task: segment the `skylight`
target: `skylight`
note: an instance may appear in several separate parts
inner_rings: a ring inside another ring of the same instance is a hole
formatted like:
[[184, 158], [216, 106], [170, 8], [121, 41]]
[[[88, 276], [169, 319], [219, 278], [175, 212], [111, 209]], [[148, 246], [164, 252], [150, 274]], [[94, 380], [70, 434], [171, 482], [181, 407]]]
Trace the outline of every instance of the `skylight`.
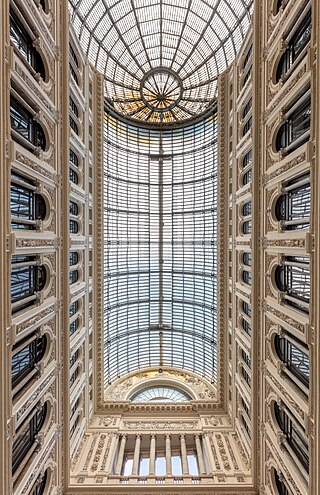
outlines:
[[235, 58], [249, 25], [253, 0], [183, 0], [175, 1], [161, 0], [157, 2], [148, 0], [69, 0], [69, 6], [75, 31], [89, 60], [105, 77], [106, 98], [117, 111], [136, 120], [161, 123], [175, 122], [189, 119], [206, 111], [215, 100], [217, 93], [217, 76], [223, 72]]

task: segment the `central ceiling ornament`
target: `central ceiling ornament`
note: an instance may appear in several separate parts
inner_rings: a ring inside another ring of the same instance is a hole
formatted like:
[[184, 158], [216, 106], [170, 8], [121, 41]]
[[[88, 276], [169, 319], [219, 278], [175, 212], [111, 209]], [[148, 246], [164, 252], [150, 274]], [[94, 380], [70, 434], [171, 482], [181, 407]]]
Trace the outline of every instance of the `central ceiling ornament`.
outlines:
[[175, 110], [173, 109], [178, 105], [182, 95], [183, 88], [181, 79], [172, 71], [167, 68], [157, 68], [148, 72], [142, 79], [140, 90], [142, 99], [148, 108], [153, 112], [162, 113]]

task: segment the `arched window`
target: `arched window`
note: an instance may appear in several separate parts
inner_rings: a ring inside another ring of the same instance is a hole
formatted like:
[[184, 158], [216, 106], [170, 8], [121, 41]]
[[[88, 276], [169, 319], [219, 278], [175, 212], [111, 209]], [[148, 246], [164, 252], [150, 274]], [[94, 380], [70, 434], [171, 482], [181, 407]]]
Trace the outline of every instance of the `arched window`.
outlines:
[[69, 160], [70, 164], [69, 171], [69, 177], [70, 181], [76, 184], [80, 183], [79, 182], [78, 169], [79, 165], [79, 161], [77, 156], [75, 152], [71, 149], [70, 148], [69, 155]]
[[78, 168], [79, 166], [79, 161], [77, 156], [75, 152], [71, 149], [70, 148], [69, 155], [69, 160], [72, 165]]
[[12, 473], [14, 474], [17, 469], [23, 461], [33, 444], [37, 435], [41, 429], [44, 424], [47, 412], [47, 402], [39, 409], [35, 409], [36, 412], [33, 415], [30, 420], [22, 424], [18, 430], [13, 441], [12, 452]]
[[36, 73], [39, 73], [43, 80], [46, 78], [45, 69], [41, 56], [34, 46], [32, 40], [30, 36], [14, 12], [10, 11], [10, 40], [12, 44], [16, 47], [21, 57], [23, 57]]
[[10, 118], [12, 134], [14, 139], [22, 138], [23, 144], [33, 152], [35, 147], [39, 147], [44, 151], [46, 147], [46, 142], [44, 130], [39, 123], [34, 120], [33, 116], [26, 110], [23, 107], [15, 98], [11, 96], [10, 101]]
[[69, 46], [69, 64], [70, 72], [73, 78], [77, 85], [79, 85], [78, 75], [79, 65], [77, 57], [73, 48], [71, 44]]
[[278, 199], [276, 203], [275, 210], [276, 217], [278, 221], [282, 221], [284, 226], [284, 230], [298, 230], [308, 228], [310, 224], [311, 202], [310, 174], [308, 173], [288, 181], [283, 189], [283, 193]]
[[291, 37], [288, 44], [288, 47], [281, 57], [277, 68], [276, 77], [277, 83], [283, 75], [287, 74], [291, 67], [295, 65], [296, 61], [300, 60], [302, 56], [306, 53], [306, 49], [310, 41], [311, 37], [311, 31], [312, 27], [311, 20], [311, 9], [309, 11], [303, 20], [300, 24], [298, 28]]
[[252, 178], [252, 171], [251, 167], [252, 163], [252, 150], [249, 150], [244, 156], [242, 162], [243, 173], [242, 178], [242, 184], [245, 185], [251, 182]]
[[246, 253], [243, 253], [242, 260], [243, 264], [247, 266], [251, 266], [252, 264], [252, 254], [248, 252], [244, 252]]
[[27, 337], [22, 341], [13, 346], [12, 353], [12, 364], [11, 368], [12, 388], [13, 389], [23, 380], [28, 376], [38, 362], [40, 362], [44, 355], [46, 350], [47, 342], [46, 336], [37, 337], [35, 333]]
[[277, 286], [280, 291], [285, 293], [285, 299], [286, 303], [306, 313], [309, 313], [310, 289], [310, 273], [309, 258], [300, 256], [286, 256], [282, 265], [276, 268], [275, 278]]
[[244, 301], [242, 303], [242, 308], [244, 313], [249, 317], [251, 317], [252, 312], [252, 308], [251, 304], [248, 303]]
[[69, 118], [70, 122], [70, 126], [77, 135], [79, 135], [78, 125], [77, 124], [75, 118], [78, 119], [79, 115], [78, 109], [77, 106], [72, 98], [70, 96], [69, 101], [70, 116]]
[[250, 202], [252, 201], [248, 202], [243, 205], [242, 214], [244, 216], [250, 216], [252, 213], [252, 202]]
[[251, 272], [247, 271], [248, 270], [243, 270], [242, 274], [242, 278], [243, 280], [246, 284], [251, 285], [252, 277]]
[[307, 98], [303, 97], [300, 101], [293, 105], [286, 115], [287, 120], [285, 122], [279, 129], [276, 139], [276, 150], [279, 151], [285, 149], [289, 153], [293, 151], [309, 140], [310, 134], [311, 110], [311, 104], [310, 91], [306, 91]]
[[294, 375], [307, 387], [309, 387], [309, 382], [310, 374], [308, 350], [307, 346], [288, 333], [285, 333], [285, 335], [281, 337], [277, 335], [275, 337], [275, 348], [279, 358], [286, 366], [289, 371]]
[[240, 368], [241, 374], [244, 380], [247, 384], [250, 388], [251, 386], [251, 379], [249, 374], [246, 369], [242, 366]]
[[36, 293], [44, 289], [46, 281], [46, 268], [42, 265], [38, 265], [37, 262], [36, 257], [28, 256], [13, 256], [12, 259], [11, 282], [11, 292], [12, 314], [35, 303]]
[[70, 220], [69, 223], [70, 233], [77, 234], [79, 230], [79, 226], [78, 222], [74, 220]]
[[79, 327], [79, 318], [76, 318], [75, 320], [70, 323], [69, 330], [69, 334], [70, 336], [74, 334]]
[[284, 435], [289, 445], [294, 452], [296, 456], [307, 471], [309, 470], [309, 458], [308, 445], [305, 436], [302, 431], [302, 427], [300, 427], [291, 419], [283, 408], [280, 409], [277, 403], [275, 403], [274, 408], [275, 415], [278, 425], [280, 429]]
[[69, 265], [72, 266], [76, 265], [77, 264], [79, 260], [79, 256], [78, 252], [74, 251], [69, 253]]
[[250, 219], [249, 221], [247, 221], [243, 222], [242, 226], [242, 230], [243, 234], [247, 235], [252, 233], [252, 223]]
[[291, 495], [291, 493], [286, 486], [282, 480], [282, 475], [281, 478], [276, 470], [274, 470], [274, 477], [276, 485], [278, 492], [279, 495]]
[[251, 326], [247, 320], [243, 318], [241, 319], [242, 321], [242, 327], [245, 332], [250, 336], [252, 335], [252, 331]]
[[278, 13], [279, 12], [281, 7], [282, 7], [282, 5], [284, 2], [284, 0], [277, 0], [276, 2], [276, 6], [275, 13]]
[[72, 302], [69, 307], [69, 315], [71, 318], [74, 314], [75, 315], [79, 308], [79, 303], [77, 299], [76, 301]]
[[244, 107], [243, 109], [242, 116], [243, 120], [246, 117], [252, 108], [252, 97], [251, 97]]
[[69, 177], [70, 181], [74, 183], [74, 184], [78, 184], [79, 180], [79, 178], [77, 172], [70, 167], [69, 170]]
[[43, 196], [35, 192], [36, 188], [35, 182], [22, 176], [22, 175], [13, 172], [11, 176], [10, 201], [11, 217], [11, 229], [21, 229], [32, 230], [36, 229], [36, 220], [44, 220], [46, 213], [46, 205]]
[[70, 285], [78, 281], [79, 275], [79, 274], [78, 270], [74, 270], [69, 273], [69, 281]]
[[77, 216], [79, 212], [79, 209], [77, 203], [76, 203], [72, 201], [70, 201], [69, 205], [69, 209], [70, 215], [72, 215]]

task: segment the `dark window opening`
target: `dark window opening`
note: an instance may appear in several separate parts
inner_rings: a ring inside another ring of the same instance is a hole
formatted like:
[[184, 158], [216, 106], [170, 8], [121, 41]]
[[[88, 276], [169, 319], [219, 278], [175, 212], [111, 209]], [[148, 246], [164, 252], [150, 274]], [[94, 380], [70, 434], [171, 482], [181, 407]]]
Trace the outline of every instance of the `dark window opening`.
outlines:
[[245, 332], [250, 336], [252, 335], [252, 331], [251, 326], [248, 321], [243, 318], [242, 319], [242, 327]]
[[283, 265], [276, 268], [275, 279], [277, 287], [280, 291], [285, 293], [293, 299], [286, 299], [286, 303], [306, 313], [310, 312], [308, 306], [310, 299], [310, 274], [309, 259], [306, 257], [302, 257], [286, 256]]
[[[45, 134], [40, 124], [34, 120], [33, 116], [29, 112], [23, 108], [17, 100], [11, 96], [10, 101], [10, 115], [11, 129], [19, 134], [24, 140], [28, 141], [31, 145], [35, 147], [39, 147], [44, 151], [46, 147], [46, 143]], [[32, 148], [31, 151], [35, 151]]]
[[247, 235], [252, 233], [252, 222], [250, 221], [247, 221], [243, 222], [242, 228], [243, 234]]
[[278, 198], [275, 208], [276, 219], [283, 222], [284, 226], [284, 230], [299, 230], [308, 228], [310, 224], [311, 206], [311, 197], [310, 174], [305, 174], [288, 182], [287, 183], [284, 189], [284, 193]]
[[278, 82], [282, 76], [286, 74], [296, 61], [310, 42], [311, 36], [312, 25], [311, 20], [311, 9], [305, 18], [293, 35], [289, 41], [289, 45], [285, 52], [281, 56], [277, 69], [276, 76], [276, 81]]
[[252, 264], [252, 254], [248, 252], [244, 252], [246, 253], [243, 253], [242, 260], [243, 264], [247, 266], [251, 266]]
[[280, 479], [278, 472], [274, 470], [274, 473], [275, 481], [279, 495], [291, 495], [291, 494], [282, 480], [283, 479]]
[[246, 122], [244, 125], [243, 129], [242, 136], [245, 136], [248, 131], [252, 128], [252, 124], [253, 120], [252, 119], [252, 115]]
[[47, 469], [44, 474], [36, 483], [36, 484], [31, 493], [31, 495], [43, 495], [46, 487], [48, 476], [48, 474]]
[[41, 429], [44, 424], [47, 412], [47, 403], [45, 403], [44, 406], [37, 410], [28, 423], [24, 423], [18, 430], [14, 439], [12, 449], [12, 474], [14, 474], [17, 469], [23, 461], [33, 444], [37, 435]]
[[14, 12], [10, 11], [10, 39], [12, 43], [17, 49], [21, 55], [34, 70], [37, 74], [38, 72], [44, 81], [46, 77], [44, 64], [40, 54], [33, 45], [32, 40], [27, 32]]
[[36, 187], [34, 181], [25, 178], [19, 174], [13, 172], [11, 178], [10, 198], [11, 220], [11, 229], [19, 229], [32, 230], [36, 229], [36, 220], [44, 220], [46, 213], [46, 206], [44, 198], [39, 194], [35, 192]]
[[69, 309], [69, 316], [72, 317], [77, 312], [79, 307], [79, 303], [78, 300], [70, 304]]
[[247, 271], [248, 270], [243, 270], [242, 276], [243, 280], [246, 284], [251, 285], [252, 277], [251, 272]]
[[79, 256], [78, 252], [70, 252], [69, 255], [69, 265], [72, 266], [73, 266], [77, 264], [79, 260]]
[[284, 335], [286, 336], [281, 337], [276, 334], [275, 341], [275, 348], [278, 356], [283, 363], [285, 363], [287, 368], [307, 387], [309, 387], [310, 372], [308, 351], [306, 347], [303, 343], [299, 341], [289, 334]]
[[69, 281], [70, 285], [78, 281], [79, 275], [79, 274], [78, 270], [74, 270], [69, 273]]
[[70, 233], [77, 234], [79, 230], [79, 226], [77, 221], [73, 220], [70, 220], [69, 223]]
[[276, 402], [274, 406], [275, 416], [280, 429], [285, 436], [288, 443], [303, 466], [309, 472], [309, 458], [308, 445], [305, 439], [303, 434], [297, 426], [291, 419], [287, 414], [284, 409], [280, 409]]
[[279, 129], [276, 139], [276, 150], [279, 151], [283, 149], [287, 149], [287, 152], [290, 153], [309, 140], [311, 117], [311, 100], [309, 96], [308, 100], [304, 100], [302, 104], [298, 106], [283, 125]]
[[[36, 265], [36, 257], [26, 256], [13, 256], [12, 259], [11, 282], [11, 302], [14, 306], [11, 311], [14, 313], [24, 308], [34, 304], [35, 300], [34, 299], [24, 302], [24, 299], [33, 296], [44, 288], [46, 281], [46, 268], [42, 265]], [[14, 304], [21, 300], [21, 304]]]
[[79, 209], [77, 203], [76, 203], [72, 201], [70, 201], [69, 204], [69, 211], [70, 215], [72, 215], [77, 216], [79, 213]]
[[242, 308], [245, 314], [249, 317], [251, 317], [252, 309], [251, 304], [247, 303], [248, 302], [243, 301], [242, 306]]
[[76, 332], [76, 331], [79, 327], [79, 318], [77, 318], [72, 322], [70, 323], [69, 330], [69, 334], [70, 336]]
[[[22, 342], [20, 342], [13, 347], [12, 352], [13, 352], [12, 359], [11, 373], [12, 381], [12, 389], [16, 387], [34, 368], [35, 366], [44, 356], [47, 344], [47, 339], [45, 335], [41, 337], [37, 337], [33, 336], [33, 340], [30, 342], [32, 336], [28, 336], [25, 340], [29, 341], [24, 347]], [[21, 349], [19, 351], [15, 352], [18, 347]]]

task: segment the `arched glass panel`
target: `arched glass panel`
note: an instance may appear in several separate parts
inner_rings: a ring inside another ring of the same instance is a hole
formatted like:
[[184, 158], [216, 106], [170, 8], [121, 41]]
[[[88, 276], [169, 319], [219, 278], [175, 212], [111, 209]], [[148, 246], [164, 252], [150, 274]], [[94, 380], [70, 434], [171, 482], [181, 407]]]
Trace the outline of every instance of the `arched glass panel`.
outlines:
[[15, 436], [13, 441], [12, 452], [12, 475], [14, 473], [23, 461], [25, 457], [29, 451], [35, 440], [36, 435], [38, 434], [44, 424], [47, 412], [47, 403], [46, 403], [38, 410], [37, 410], [30, 420], [22, 424], [18, 430]]
[[[17, 100], [11, 96], [10, 101], [10, 115], [11, 129], [20, 135], [24, 140], [28, 141], [31, 145], [35, 147], [39, 147], [44, 151], [46, 147], [46, 143], [45, 134], [40, 124], [34, 120], [33, 116], [26, 110], [25, 110]], [[34, 151], [33, 147], [30, 151]]]
[[244, 186], [245, 185], [251, 182], [252, 180], [252, 171], [251, 169], [249, 170], [243, 174], [242, 182]]
[[276, 139], [276, 150], [279, 151], [285, 148], [289, 154], [304, 143], [309, 141], [311, 116], [311, 99], [309, 97], [300, 104], [293, 112], [285, 123], [279, 129]]
[[284, 192], [278, 199], [275, 208], [276, 219], [283, 222], [285, 230], [298, 230], [308, 228], [310, 224], [311, 204], [311, 198], [310, 173], [304, 175], [287, 182], [284, 188]]
[[76, 363], [79, 356], [79, 350], [77, 350], [71, 357], [69, 363], [69, 368], [73, 368], [71, 367]]
[[252, 116], [250, 116], [244, 125], [243, 128], [242, 136], [245, 136], [248, 131], [252, 128], [252, 125], [253, 121]]
[[276, 335], [275, 340], [275, 345], [276, 351], [281, 361], [286, 364], [287, 368], [307, 387], [309, 386], [310, 371], [308, 351], [305, 345], [299, 342], [289, 334], [283, 337]]
[[183, 402], [192, 400], [192, 398], [185, 392], [179, 389], [173, 387], [163, 386], [156, 386], [144, 389], [138, 392], [133, 396], [131, 397], [131, 401], [136, 402]]
[[242, 115], [242, 118], [245, 118], [252, 108], [252, 97], [251, 97], [244, 107]]
[[77, 156], [75, 152], [71, 149], [70, 148], [69, 155], [69, 159], [72, 165], [75, 165], [73, 166], [78, 167], [79, 165], [79, 161]]
[[72, 386], [76, 381], [79, 376], [80, 370], [78, 366], [75, 371], [72, 374], [70, 378], [69, 384], [71, 388]]
[[17, 173], [13, 172], [11, 176], [10, 198], [11, 220], [11, 229], [17, 229], [34, 230], [36, 227], [36, 220], [43, 220], [46, 215], [46, 204], [44, 198], [39, 194], [35, 193], [36, 186], [34, 181], [26, 178]]
[[295, 422], [293, 422], [284, 409], [280, 409], [276, 402], [274, 406], [275, 416], [280, 429], [285, 436], [288, 443], [300, 461], [304, 468], [308, 471], [309, 469], [309, 459], [308, 444], [305, 436]]
[[298, 28], [290, 39], [288, 47], [281, 57], [277, 68], [276, 79], [277, 83], [279, 81], [282, 75], [286, 74], [289, 70], [295, 63], [300, 57], [302, 53], [306, 53], [306, 48], [310, 41], [311, 37], [312, 24], [311, 21], [311, 9]]
[[41, 56], [34, 46], [32, 40], [27, 32], [14, 12], [10, 11], [10, 40], [12, 44], [16, 47], [20, 54], [28, 63], [34, 69], [37, 74], [38, 72], [44, 81], [45, 79], [45, 68]]

